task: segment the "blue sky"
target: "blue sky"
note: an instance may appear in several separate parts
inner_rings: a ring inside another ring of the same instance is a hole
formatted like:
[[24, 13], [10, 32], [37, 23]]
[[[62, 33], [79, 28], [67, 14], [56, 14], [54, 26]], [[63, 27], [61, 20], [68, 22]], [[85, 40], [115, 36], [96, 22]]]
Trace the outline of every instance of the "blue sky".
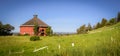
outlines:
[[100, 22], [102, 18], [105, 18], [109, 20], [111, 18], [116, 17], [117, 14], [120, 10], [120, 0], [0, 0], [0, 21], [5, 24], [8, 23], [14, 26], [15, 28], [14, 32], [19, 32], [19, 26], [29, 20], [32, 19], [34, 14], [37, 14], [40, 19], [49, 25], [52, 26], [53, 31], [56, 32], [76, 32], [76, 29], [80, 27], [81, 25], [90, 23], [91, 24], [93, 25], [97, 23], [98, 22]]

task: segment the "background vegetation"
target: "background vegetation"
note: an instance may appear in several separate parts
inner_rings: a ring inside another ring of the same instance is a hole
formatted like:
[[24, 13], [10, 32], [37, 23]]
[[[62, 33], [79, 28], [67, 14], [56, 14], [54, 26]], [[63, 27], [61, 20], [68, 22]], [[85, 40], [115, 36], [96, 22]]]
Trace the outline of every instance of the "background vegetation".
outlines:
[[120, 12], [118, 12], [118, 14], [116, 18], [112, 18], [109, 20], [108, 20], [104, 18], [100, 21], [102, 22], [95, 23], [97, 24], [92, 27], [89, 22], [88, 26], [85, 25], [85, 24], [81, 26], [77, 29], [77, 33], [80, 34], [84, 34], [88, 32], [89, 31], [93, 30], [106, 26], [110, 26], [115, 24], [119, 22], [120, 22]]
[[12, 35], [12, 32], [10, 31], [14, 30], [14, 27], [12, 25], [8, 24], [2, 24], [2, 22], [0, 22], [0, 36]]

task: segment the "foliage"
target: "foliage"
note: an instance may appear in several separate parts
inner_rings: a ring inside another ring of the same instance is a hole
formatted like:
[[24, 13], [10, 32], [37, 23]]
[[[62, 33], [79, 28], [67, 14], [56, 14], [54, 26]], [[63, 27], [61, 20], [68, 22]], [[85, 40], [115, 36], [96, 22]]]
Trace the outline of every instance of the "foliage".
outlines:
[[120, 11], [117, 16], [117, 18], [113, 18], [108, 21], [106, 21], [108, 20], [104, 18], [100, 21], [102, 22], [99, 22], [92, 27], [91, 26], [89, 23], [87, 28], [86, 26], [85, 28], [85, 25], [80, 27], [80, 28], [77, 29], [77, 32], [78, 34], [85, 33], [88, 31], [94, 30], [105, 26], [110, 26], [115, 24], [119, 22], [120, 22]]
[[12, 35], [11, 31], [14, 30], [14, 27], [9, 24], [7, 24], [3, 25], [1, 21], [0, 23], [0, 35]]
[[37, 36], [39, 32], [39, 28], [38, 24], [35, 24], [34, 27], [34, 35], [36, 35]]
[[40, 40], [40, 37], [38, 36], [31, 36], [30, 39], [30, 41], [35, 41]]
[[117, 18], [117, 22], [120, 22], [120, 12], [118, 12]]
[[29, 36], [29, 34], [25, 33], [27, 34], [22, 35], [25, 36]]
[[91, 27], [90, 22], [87, 27], [84, 25], [83, 25], [79, 28], [77, 30], [78, 35], [79, 34], [83, 34], [87, 33], [87, 32], [92, 30], [92, 25]]
[[101, 27], [101, 24], [98, 22], [95, 27], [95, 29], [97, 29]]
[[108, 25], [112, 25], [116, 23], [116, 20], [117, 19], [113, 18], [112, 19], [111, 18], [107, 24]]
[[87, 33], [87, 29], [85, 25], [82, 25], [81, 27], [77, 29], [77, 33], [80, 34], [82, 34]]
[[106, 26], [107, 22], [107, 21], [104, 17], [101, 22], [101, 27]]
[[53, 29], [52, 31], [51, 27], [47, 27], [49, 28], [46, 28], [46, 32], [47, 36], [51, 36], [53, 33]]
[[92, 29], [92, 27], [90, 23], [89, 22], [87, 29], [89, 31], [93, 30]]

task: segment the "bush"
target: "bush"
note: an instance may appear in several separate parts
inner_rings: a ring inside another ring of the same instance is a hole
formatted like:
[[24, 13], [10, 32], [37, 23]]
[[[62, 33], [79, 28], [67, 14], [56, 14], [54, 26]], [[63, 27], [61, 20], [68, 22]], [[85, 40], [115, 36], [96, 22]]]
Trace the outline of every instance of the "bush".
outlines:
[[40, 40], [40, 37], [38, 36], [32, 36], [31, 38], [30, 36], [30, 41], [33, 41]]

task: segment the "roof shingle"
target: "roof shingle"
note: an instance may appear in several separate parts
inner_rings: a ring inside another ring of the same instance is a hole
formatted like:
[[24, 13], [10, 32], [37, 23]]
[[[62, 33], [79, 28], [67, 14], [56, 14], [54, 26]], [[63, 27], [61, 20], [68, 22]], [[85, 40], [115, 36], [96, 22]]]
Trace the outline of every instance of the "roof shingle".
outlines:
[[35, 26], [33, 25], [37, 24], [42, 27], [48, 27], [48, 25], [38, 18], [37, 15], [33, 15], [34, 17], [30, 20], [21, 25], [22, 26]]

